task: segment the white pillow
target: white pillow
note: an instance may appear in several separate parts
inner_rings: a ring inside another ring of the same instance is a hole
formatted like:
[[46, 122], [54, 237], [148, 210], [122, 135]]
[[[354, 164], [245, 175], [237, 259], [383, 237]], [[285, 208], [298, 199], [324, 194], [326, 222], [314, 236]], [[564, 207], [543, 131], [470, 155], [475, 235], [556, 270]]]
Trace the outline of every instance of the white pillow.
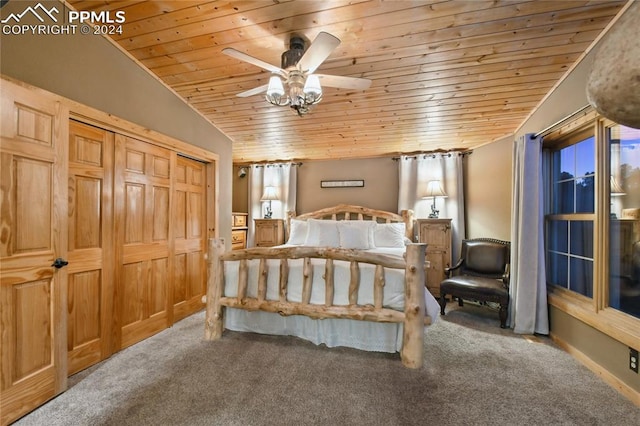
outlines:
[[373, 231], [375, 228], [375, 223], [371, 221], [342, 221], [338, 223], [338, 227], [340, 239], [340, 247], [347, 249], [368, 249], [373, 248]]
[[308, 225], [307, 221], [295, 219], [291, 219], [290, 221], [289, 238], [287, 244], [297, 245], [301, 245], [305, 243], [306, 236], [308, 231]]
[[405, 235], [406, 227], [404, 223], [385, 223], [383, 224], [377, 224], [374, 233], [375, 247], [405, 247]]
[[304, 244], [306, 246], [329, 247], [339, 247], [340, 242], [337, 221], [331, 220], [326, 220], [308, 219], [308, 232], [307, 232]]

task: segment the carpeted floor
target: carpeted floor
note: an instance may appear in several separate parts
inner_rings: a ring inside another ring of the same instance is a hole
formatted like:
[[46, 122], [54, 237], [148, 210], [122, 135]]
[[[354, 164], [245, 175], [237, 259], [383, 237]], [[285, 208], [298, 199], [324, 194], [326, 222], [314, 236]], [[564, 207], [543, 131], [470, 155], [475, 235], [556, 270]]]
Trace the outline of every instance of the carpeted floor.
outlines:
[[640, 424], [640, 410], [545, 337], [528, 339], [498, 327], [497, 314], [485, 308], [470, 306], [460, 309], [452, 307], [452, 311], [426, 330], [425, 367], [419, 371], [403, 368], [398, 355], [363, 352], [351, 349], [316, 346], [296, 338], [265, 336], [248, 333], [226, 332], [220, 342], [203, 341], [204, 315], [199, 313], [71, 378], [69, 390], [20, 420], [16, 425], [361, 425], [635, 425]]

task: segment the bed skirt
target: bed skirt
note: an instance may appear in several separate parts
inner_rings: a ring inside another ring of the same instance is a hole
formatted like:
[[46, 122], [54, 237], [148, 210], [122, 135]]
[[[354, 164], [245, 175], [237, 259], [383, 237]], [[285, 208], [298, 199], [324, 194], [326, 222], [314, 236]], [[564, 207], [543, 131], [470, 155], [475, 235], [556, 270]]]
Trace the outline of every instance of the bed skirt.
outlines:
[[386, 323], [362, 321], [346, 319], [330, 319], [315, 320], [308, 317], [296, 315], [288, 316], [282, 316], [278, 314], [260, 311], [249, 311], [231, 308], [225, 308], [225, 328], [233, 331], [252, 332], [262, 334], [295, 336], [311, 342], [317, 345], [323, 344], [329, 347], [348, 347], [367, 351], [393, 353], [399, 352], [402, 348], [403, 330], [403, 323]]

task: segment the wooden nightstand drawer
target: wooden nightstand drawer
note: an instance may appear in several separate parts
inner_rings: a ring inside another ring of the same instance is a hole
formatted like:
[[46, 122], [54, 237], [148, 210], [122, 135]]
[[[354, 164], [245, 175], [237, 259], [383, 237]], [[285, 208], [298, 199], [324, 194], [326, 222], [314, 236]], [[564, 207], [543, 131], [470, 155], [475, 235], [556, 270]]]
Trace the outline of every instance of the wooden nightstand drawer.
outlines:
[[246, 230], [232, 230], [231, 239], [232, 237], [232, 250], [235, 250], [242, 249], [246, 248]]
[[241, 214], [233, 213], [233, 227], [247, 227], [247, 214]]

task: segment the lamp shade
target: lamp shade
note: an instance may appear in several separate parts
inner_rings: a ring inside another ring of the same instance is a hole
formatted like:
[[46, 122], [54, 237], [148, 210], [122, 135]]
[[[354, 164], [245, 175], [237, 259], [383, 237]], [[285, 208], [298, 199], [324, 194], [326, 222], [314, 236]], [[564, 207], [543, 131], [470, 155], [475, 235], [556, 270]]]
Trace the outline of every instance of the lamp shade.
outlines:
[[306, 82], [304, 88], [304, 93], [309, 96], [318, 97], [322, 95], [322, 91], [319, 80], [318, 76], [312, 74], [307, 77]]
[[264, 188], [264, 192], [260, 200], [261, 201], [272, 201], [277, 200], [279, 199], [278, 195], [278, 191], [276, 187], [272, 186], [267, 186]]
[[283, 96], [285, 93], [282, 81], [281, 81], [280, 77], [274, 75], [270, 77], [267, 93], [268, 96]]
[[436, 197], [447, 197], [447, 194], [445, 193], [441, 183], [439, 180], [432, 180], [428, 182], [426, 194], [422, 197], [425, 199]]
[[610, 181], [610, 195], [613, 196], [620, 196], [625, 195], [625, 192], [617, 181], [613, 176], [611, 176]]

